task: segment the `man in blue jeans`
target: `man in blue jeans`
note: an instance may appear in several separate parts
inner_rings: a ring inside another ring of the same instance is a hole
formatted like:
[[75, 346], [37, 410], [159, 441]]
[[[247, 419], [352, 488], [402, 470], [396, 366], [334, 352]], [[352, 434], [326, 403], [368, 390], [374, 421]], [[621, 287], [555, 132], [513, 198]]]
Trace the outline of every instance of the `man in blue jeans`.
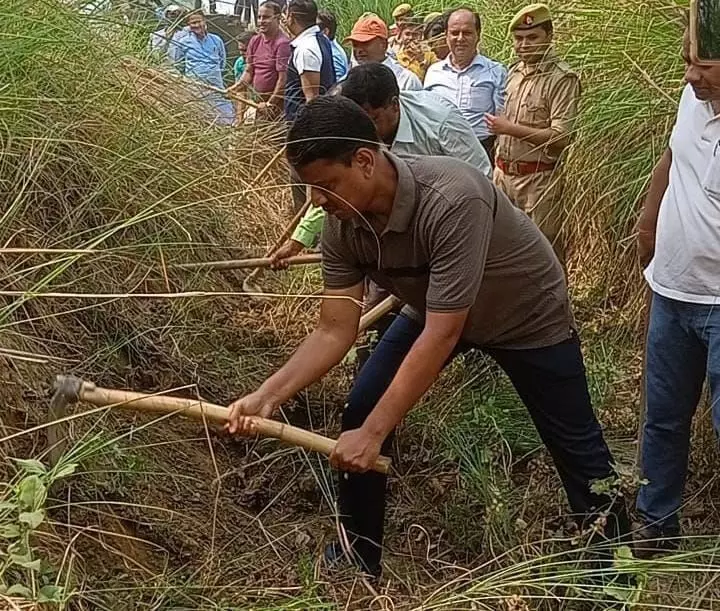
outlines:
[[[228, 428], [231, 433], [252, 434], [252, 425], [245, 415], [272, 416], [282, 404], [319, 379], [343, 359], [356, 338], [366, 276], [408, 305], [396, 318], [357, 377], [343, 413], [341, 435], [329, 461], [339, 471], [339, 510], [350, 550], [335, 544], [326, 549], [326, 559], [332, 562], [348, 555], [367, 573], [380, 575], [387, 476], [368, 471], [381, 452], [389, 452], [394, 430], [456, 354], [477, 347], [492, 356], [510, 377], [554, 460], [573, 511], [583, 521], [610, 507], [611, 498], [591, 492], [591, 482], [612, 476], [612, 459], [590, 402], [582, 356], [570, 308], [563, 270], [545, 236], [475, 166], [447, 157], [398, 157], [382, 148], [374, 123], [362, 108], [346, 97], [318, 97], [301, 110], [288, 135], [287, 156], [294, 170], [313, 190], [313, 201], [327, 212], [322, 238], [325, 295], [318, 325], [284, 366], [255, 391], [232, 404]], [[605, 535], [612, 539], [627, 532], [623, 506], [610, 510]], [[468, 439], [468, 443], [482, 443], [482, 439]]]
[[713, 419], [716, 431], [720, 429], [720, 65], [702, 64], [691, 56], [687, 35], [684, 46], [687, 85], [683, 93], [669, 146], [656, 167], [639, 224], [639, 253], [648, 283], [653, 292], [646, 351], [646, 391], [647, 409], [642, 438], [642, 471], [648, 482], [639, 492], [637, 507], [645, 526], [637, 535], [636, 554], [646, 556], [677, 547], [680, 530], [678, 513], [681, 507], [690, 445], [691, 424], [706, 376], [711, 390]]

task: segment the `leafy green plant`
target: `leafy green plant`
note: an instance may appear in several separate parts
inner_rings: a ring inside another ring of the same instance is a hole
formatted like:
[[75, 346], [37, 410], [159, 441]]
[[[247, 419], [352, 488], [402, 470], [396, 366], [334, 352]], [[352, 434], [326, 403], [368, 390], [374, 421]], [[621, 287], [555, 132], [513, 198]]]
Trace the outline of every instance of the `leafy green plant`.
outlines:
[[14, 482], [5, 486], [0, 502], [0, 538], [4, 545], [0, 553], [0, 594], [19, 597], [41, 603], [62, 603], [68, 594], [53, 576], [52, 569], [36, 549], [36, 539], [46, 520], [46, 505], [48, 490], [52, 484], [73, 474], [77, 464], [64, 462], [49, 470], [40, 461], [32, 459], [13, 459], [18, 471]]

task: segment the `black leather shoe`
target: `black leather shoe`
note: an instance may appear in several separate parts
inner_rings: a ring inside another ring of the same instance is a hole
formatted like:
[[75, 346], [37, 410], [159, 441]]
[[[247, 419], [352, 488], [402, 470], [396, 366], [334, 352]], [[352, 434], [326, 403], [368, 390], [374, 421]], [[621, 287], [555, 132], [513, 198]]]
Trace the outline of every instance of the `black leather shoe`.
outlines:
[[637, 530], [633, 535], [633, 553], [636, 558], [641, 559], [651, 559], [657, 556], [675, 552], [679, 550], [680, 544], [679, 531], [674, 531], [664, 530], [658, 526], [648, 525]]

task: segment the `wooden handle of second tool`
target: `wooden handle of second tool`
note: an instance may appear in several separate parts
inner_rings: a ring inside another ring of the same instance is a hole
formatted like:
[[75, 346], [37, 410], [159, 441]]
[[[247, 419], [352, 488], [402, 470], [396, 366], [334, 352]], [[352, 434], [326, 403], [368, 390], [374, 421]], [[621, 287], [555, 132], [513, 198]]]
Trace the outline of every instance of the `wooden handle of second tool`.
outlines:
[[[201, 269], [214, 270], [229, 270], [246, 269], [267, 268], [271, 266], [273, 259], [269, 257], [257, 258], [238, 260], [232, 260], [209, 262], [181, 264], [176, 266], [178, 269], [189, 270], [197, 270]], [[289, 257], [283, 261], [289, 266], [306, 265], [318, 263], [322, 262], [322, 255], [318, 253]]]
[[[84, 383], [79, 394], [80, 400], [99, 406], [112, 406], [116, 408], [164, 414], [177, 413], [199, 420], [205, 419], [214, 423], [223, 425], [227, 422], [229, 414], [228, 408], [196, 400], [111, 389], [99, 388], [90, 383]], [[259, 417], [252, 417], [254, 427], [258, 435], [277, 439], [293, 445], [329, 456], [335, 447], [337, 441], [321, 435], [280, 422]], [[390, 471], [391, 459], [380, 455], [372, 470], [385, 474]]]
[[369, 327], [402, 303], [401, 300], [393, 295], [391, 295], [378, 304], [360, 318], [358, 330], [358, 335], [368, 329]]

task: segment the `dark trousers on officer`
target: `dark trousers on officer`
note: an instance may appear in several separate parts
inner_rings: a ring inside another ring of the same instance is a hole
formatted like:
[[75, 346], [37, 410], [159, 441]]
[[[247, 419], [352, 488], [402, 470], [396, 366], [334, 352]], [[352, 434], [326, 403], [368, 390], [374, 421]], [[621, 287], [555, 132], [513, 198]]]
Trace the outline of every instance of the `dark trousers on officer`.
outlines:
[[492, 168], [495, 164], [495, 150], [496, 136], [490, 136], [480, 141], [487, 154]]
[[[591, 405], [579, 340], [574, 337], [551, 347], [523, 350], [491, 349], [485, 350], [507, 374], [528, 410], [541, 438], [550, 452], [565, 488], [572, 511], [584, 521], [610, 505], [611, 498], [591, 493], [591, 482], [612, 476], [612, 458]], [[372, 472], [363, 474], [339, 473], [339, 506], [342, 520], [357, 559], [361, 561], [364, 569], [371, 574], [380, 575], [387, 476]], [[349, 396], [342, 420], [343, 431], [359, 428], [390, 385], [403, 360], [422, 331], [422, 325], [404, 315], [398, 315], [358, 374]], [[630, 531], [624, 505], [619, 503], [608, 518], [606, 536], [612, 540]], [[392, 433], [382, 445], [382, 453], [386, 455], [391, 451]], [[472, 349], [471, 345], [458, 346], [456, 354]], [[483, 439], [467, 439], [468, 443], [483, 444]]]

